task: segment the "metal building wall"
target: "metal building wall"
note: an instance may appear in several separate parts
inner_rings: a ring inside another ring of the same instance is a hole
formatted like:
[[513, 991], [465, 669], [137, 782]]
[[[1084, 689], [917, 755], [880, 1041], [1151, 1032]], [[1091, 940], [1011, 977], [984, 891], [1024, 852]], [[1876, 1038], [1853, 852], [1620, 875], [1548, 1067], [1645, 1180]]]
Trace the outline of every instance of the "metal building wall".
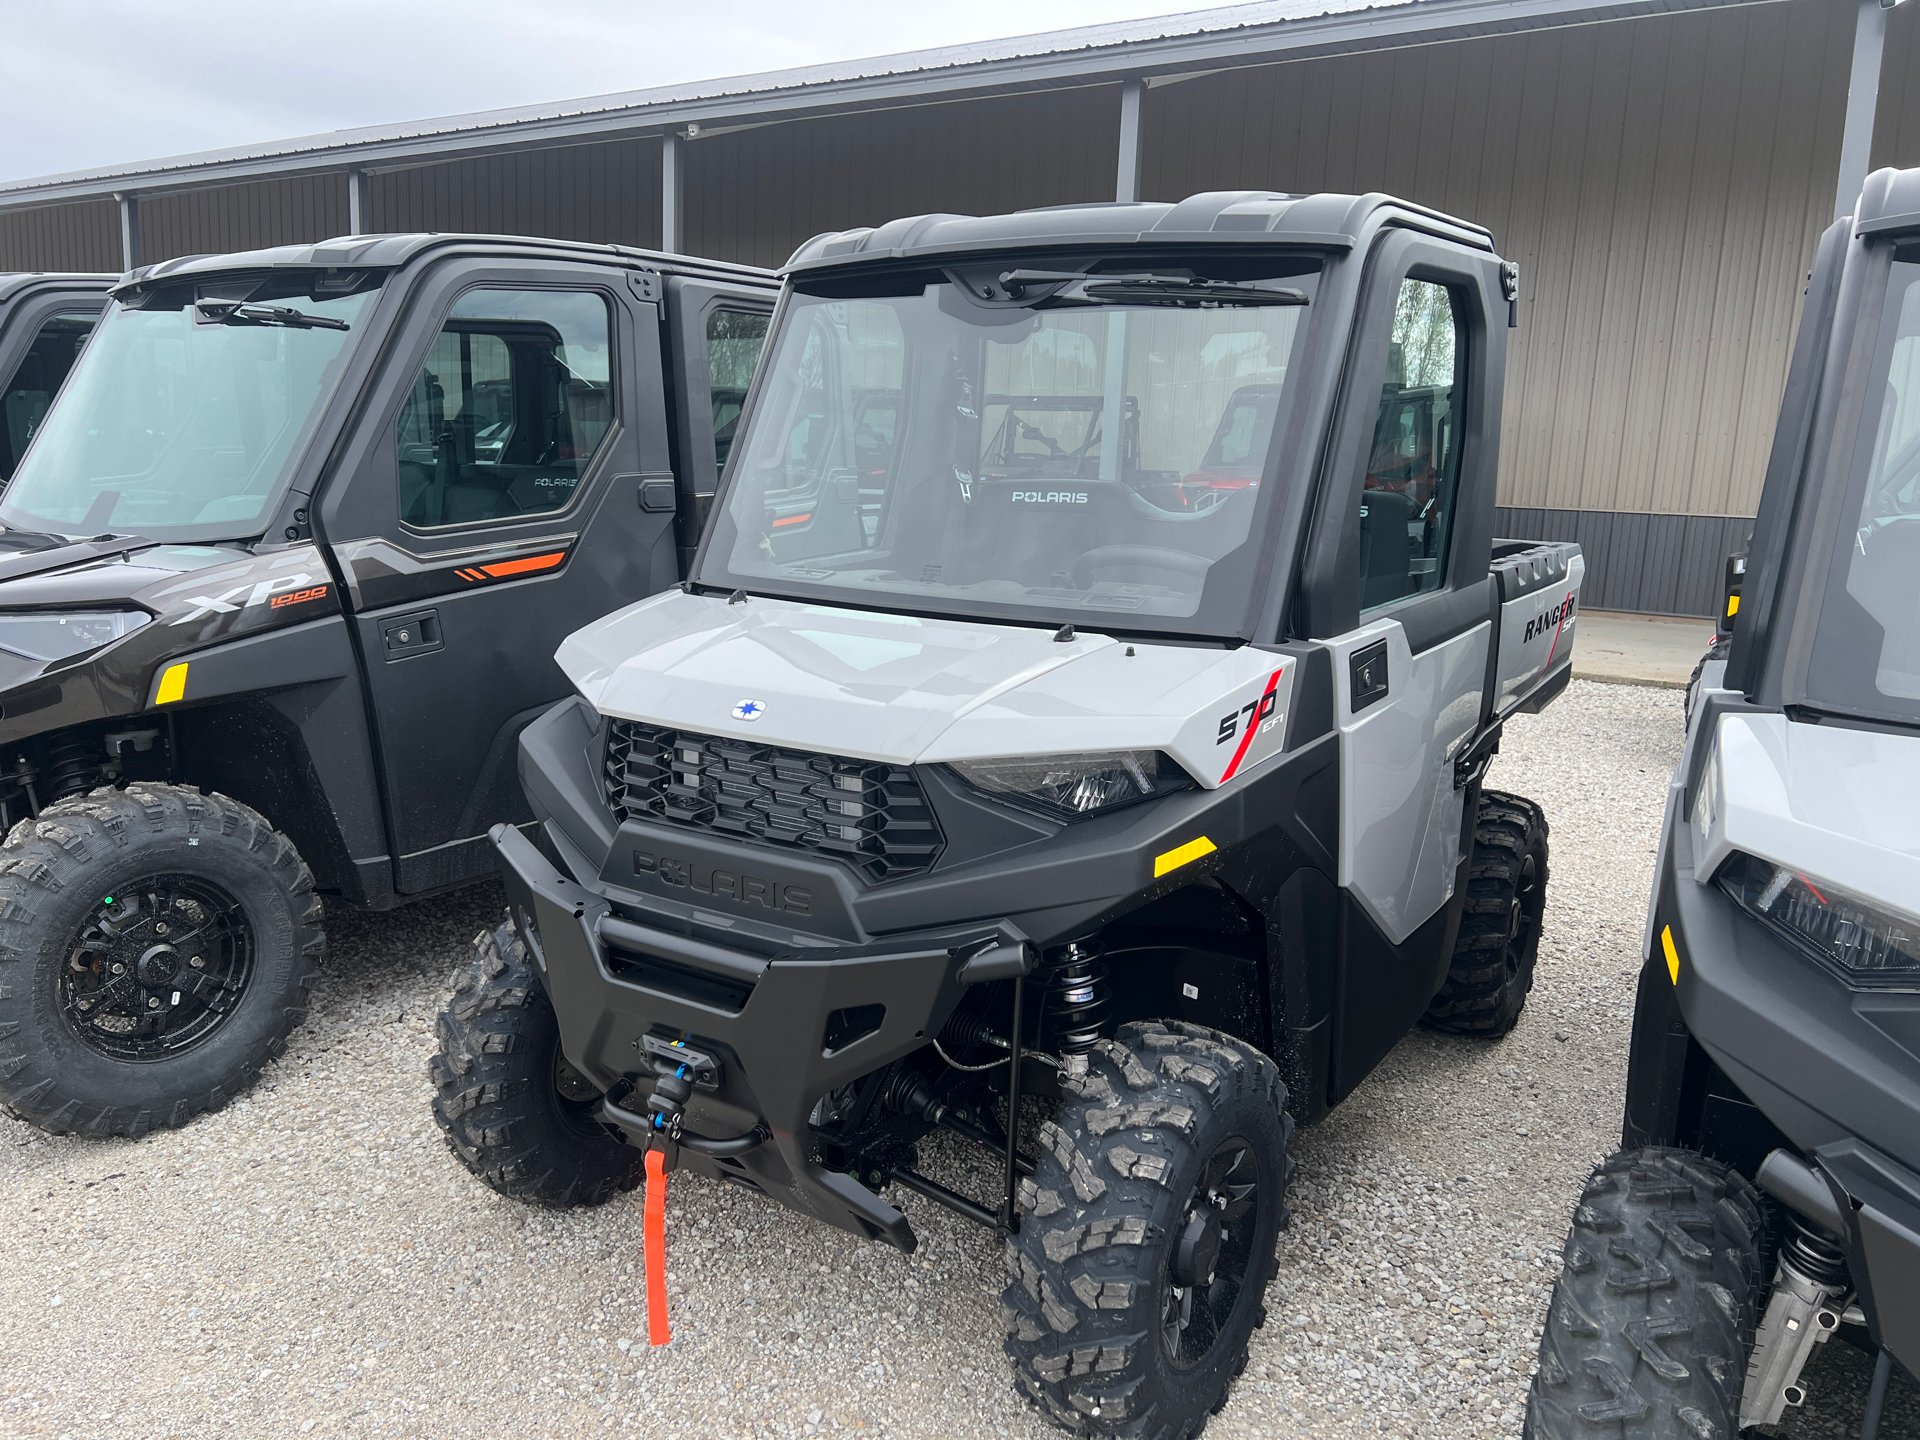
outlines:
[[116, 204], [109, 200], [85, 202], [0, 213], [0, 271], [118, 272], [122, 269], [119, 222]]
[[654, 248], [660, 243], [660, 144], [648, 138], [498, 154], [370, 176], [366, 227], [370, 232], [451, 231], [527, 235]]
[[1871, 163], [1875, 168], [1890, 166], [1905, 168], [1920, 165], [1920, 4], [1902, 4], [1888, 14], [1888, 26]]
[[1118, 136], [1119, 87], [1107, 85], [797, 121], [701, 137], [686, 146], [687, 249], [693, 253], [766, 266], [780, 266], [800, 243], [822, 231], [878, 224], [901, 216], [938, 212], [986, 214], [1043, 205], [1109, 199], [1113, 194]]
[[149, 264], [183, 255], [226, 253], [310, 242], [348, 233], [347, 185], [343, 175], [324, 174], [263, 181], [156, 196], [140, 202], [140, 261]]
[[1757, 503], [1806, 268], [1831, 212], [1853, 32], [1854, 0], [1791, 0], [1787, 3], [1667, 16], [1228, 72], [1149, 90], [1146, 113], [1148, 194], [1165, 199], [1206, 188], [1384, 190], [1486, 223], [1521, 270], [1521, 327], [1511, 338], [1502, 456], [1501, 521], [1521, 537], [1579, 539], [1592, 546], [1588, 604], [1686, 615], [1711, 613], [1728, 536], [1742, 540]]

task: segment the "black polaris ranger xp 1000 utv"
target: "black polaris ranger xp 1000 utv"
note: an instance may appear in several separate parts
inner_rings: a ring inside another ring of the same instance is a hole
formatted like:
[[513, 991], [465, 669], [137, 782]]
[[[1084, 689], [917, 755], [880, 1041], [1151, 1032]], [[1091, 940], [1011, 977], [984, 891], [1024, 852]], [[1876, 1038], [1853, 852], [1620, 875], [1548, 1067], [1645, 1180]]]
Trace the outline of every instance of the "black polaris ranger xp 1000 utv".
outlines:
[[319, 895], [377, 908], [491, 875], [490, 825], [526, 817], [513, 762], [520, 727], [569, 690], [552, 652], [581, 623], [678, 581], [712, 491], [776, 293], [766, 272], [613, 248], [489, 237], [383, 236], [163, 263], [128, 275], [0, 499], [0, 1077], [0, 1107], [50, 1130], [123, 1135], [175, 1124], [242, 1091], [303, 1016], [323, 944]]
[[1858, 1433], [1874, 1435], [1894, 1365], [1920, 1370], [1920, 169], [1871, 175], [1854, 213], [1828, 230], [1817, 251], [1744, 573], [1728, 649], [1704, 667], [1682, 761], [1670, 787], [1632, 1031], [1622, 1150], [1594, 1172], [1578, 1205], [1548, 1314], [1525, 1432], [1536, 1440], [1730, 1440], [1748, 1426], [1772, 1425], [1809, 1398], [1808, 1361], [1836, 1334], [1878, 1354]]
[[[1490, 1037], [1514, 1025], [1532, 978], [1547, 876], [1547, 822], [1532, 802], [1480, 789], [1503, 723], [1566, 685], [1583, 563], [1576, 547], [1492, 539], [1503, 362], [1516, 276], [1481, 228], [1384, 197], [1224, 192], [1167, 204], [1071, 207], [983, 219], [936, 215], [818, 238], [799, 251], [690, 582], [573, 634], [557, 657], [579, 692], [526, 730], [519, 765], [541, 828], [498, 830], [511, 922], [482, 941], [441, 1022], [437, 1114], [462, 1161], [500, 1191], [549, 1205], [600, 1200], [672, 1161], [755, 1190], [827, 1224], [912, 1251], [914, 1227], [884, 1192], [947, 1207], [1007, 1237], [1009, 1349], [1027, 1392], [1059, 1422], [1108, 1434], [1189, 1436], [1225, 1398], [1273, 1278], [1293, 1125], [1323, 1117], [1417, 1021]], [[938, 1126], [985, 1146], [993, 1168], [962, 1192], [921, 1170], [914, 1144]], [[659, 1245], [651, 1244], [649, 1300], [665, 1300]]]

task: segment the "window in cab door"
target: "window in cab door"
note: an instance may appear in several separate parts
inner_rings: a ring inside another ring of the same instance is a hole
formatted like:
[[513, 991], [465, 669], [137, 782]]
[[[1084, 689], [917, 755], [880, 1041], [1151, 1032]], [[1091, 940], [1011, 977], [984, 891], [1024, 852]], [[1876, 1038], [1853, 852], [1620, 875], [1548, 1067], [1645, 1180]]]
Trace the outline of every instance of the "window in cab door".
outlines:
[[460, 296], [437, 337], [402, 409], [397, 433], [400, 518], [414, 529], [460, 526], [539, 515], [567, 508], [613, 422], [610, 364], [610, 316], [605, 298], [589, 292], [482, 290]]
[[43, 324], [0, 398], [0, 483], [10, 477], [45, 416], [55, 395], [99, 319], [90, 312], [54, 315]]
[[711, 408], [714, 428], [716, 469], [724, 471], [748, 388], [766, 338], [770, 320], [767, 314], [719, 307], [708, 316], [706, 324]]
[[1361, 494], [1362, 611], [1442, 588], [1458, 487], [1465, 342], [1454, 297], [1447, 286], [1410, 278], [1402, 282], [1396, 302], [1387, 366]]

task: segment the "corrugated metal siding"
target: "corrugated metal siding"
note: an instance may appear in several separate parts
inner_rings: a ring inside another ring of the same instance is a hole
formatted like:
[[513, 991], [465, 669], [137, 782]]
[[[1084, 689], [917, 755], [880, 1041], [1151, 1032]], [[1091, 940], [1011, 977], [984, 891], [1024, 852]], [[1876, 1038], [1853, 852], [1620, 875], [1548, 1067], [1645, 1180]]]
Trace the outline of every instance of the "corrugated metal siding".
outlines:
[[0, 214], [0, 271], [118, 272], [122, 269], [118, 209], [111, 200], [52, 206]]
[[693, 254], [776, 267], [811, 235], [923, 213], [987, 214], [1038, 206], [1112, 198], [1118, 141], [1118, 86], [1096, 87], [807, 120], [702, 138], [686, 146], [687, 247]]
[[1659, 614], [1711, 616], [1717, 609], [1725, 557], [1747, 546], [1754, 520], [1744, 517], [1671, 515], [1500, 507], [1496, 512], [1496, 535], [1522, 540], [1572, 540], [1580, 543], [1588, 567], [1580, 598], [1587, 608], [1638, 611]]
[[516, 234], [653, 248], [660, 242], [660, 147], [657, 139], [645, 138], [490, 156], [370, 176], [368, 229], [371, 233], [425, 231]]
[[1880, 94], [1871, 164], [1876, 168], [1890, 166], [1905, 168], [1920, 166], [1920, 4], [1899, 5], [1889, 15]]
[[1146, 104], [1146, 193], [1165, 200], [1207, 188], [1386, 190], [1491, 225], [1504, 255], [1522, 265], [1522, 326], [1511, 338], [1502, 457], [1502, 503], [1548, 511], [1749, 514], [1756, 507], [1805, 270], [1830, 213], [1853, 31], [1854, 0], [1793, 0], [1783, 4], [1679, 15], [1230, 71], [1149, 91]]
[[152, 263], [184, 255], [226, 253], [317, 241], [348, 232], [347, 188], [344, 175], [315, 175], [221, 187], [142, 199], [139, 209], [142, 263]]

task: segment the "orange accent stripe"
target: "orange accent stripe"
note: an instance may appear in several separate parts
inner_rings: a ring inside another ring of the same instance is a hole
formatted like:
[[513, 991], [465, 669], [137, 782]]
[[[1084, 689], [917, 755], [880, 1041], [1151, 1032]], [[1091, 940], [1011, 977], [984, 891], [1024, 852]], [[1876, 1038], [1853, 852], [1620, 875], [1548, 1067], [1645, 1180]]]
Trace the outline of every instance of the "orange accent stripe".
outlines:
[[470, 581], [476, 581], [484, 578], [481, 572], [468, 568], [460, 568], [456, 572], [459, 576]]
[[551, 569], [560, 565], [565, 560], [566, 552], [561, 551], [492, 564], [480, 567], [486, 576], [493, 578], [502, 578], [513, 575]]
[[812, 518], [810, 511], [809, 513], [777, 519], [771, 523], [774, 528], [804, 523]]

